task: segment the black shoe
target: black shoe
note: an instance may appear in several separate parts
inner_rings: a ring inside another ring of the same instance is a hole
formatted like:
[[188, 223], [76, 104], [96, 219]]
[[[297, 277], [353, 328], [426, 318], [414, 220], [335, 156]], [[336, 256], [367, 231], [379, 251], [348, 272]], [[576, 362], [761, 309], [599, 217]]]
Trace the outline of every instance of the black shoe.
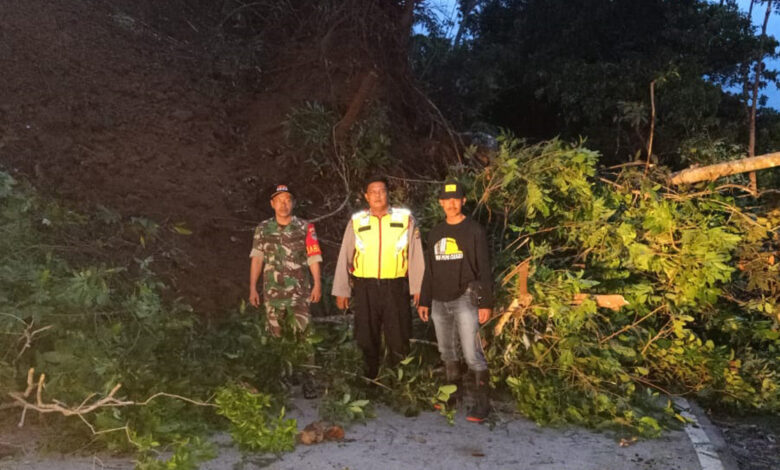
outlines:
[[475, 382], [474, 395], [473, 393], [474, 403], [469, 411], [466, 418], [468, 421], [480, 423], [486, 420], [490, 412], [490, 408], [488, 396], [488, 387], [489, 375], [487, 370], [483, 371], [474, 371]]
[[314, 382], [314, 378], [310, 374], [306, 374], [302, 379], [301, 383], [302, 391], [303, 395], [305, 399], [316, 399], [319, 395], [318, 391]]

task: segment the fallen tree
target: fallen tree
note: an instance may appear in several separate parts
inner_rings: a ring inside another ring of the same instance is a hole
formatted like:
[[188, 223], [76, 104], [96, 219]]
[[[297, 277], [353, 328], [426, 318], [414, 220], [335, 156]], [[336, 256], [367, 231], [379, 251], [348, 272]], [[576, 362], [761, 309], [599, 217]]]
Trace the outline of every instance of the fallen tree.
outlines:
[[704, 181], [712, 181], [725, 176], [761, 170], [780, 166], [780, 152], [773, 153], [715, 164], [701, 167], [689, 168], [673, 174], [670, 180], [671, 184], [677, 185], [694, 183]]
[[[507, 307], [497, 317], [487, 354], [492, 368], [514, 395], [519, 411], [541, 423], [575, 423], [598, 427], [613, 427], [647, 436], [658, 435], [667, 422], [682, 419], [664, 398], [685, 394], [710, 401], [713, 405], [780, 411], [780, 368], [776, 359], [780, 346], [780, 269], [774, 261], [779, 245], [780, 211], [749, 212], [728, 196], [715, 191], [697, 192], [673, 191], [663, 185], [663, 171], [646, 174], [632, 167], [615, 174], [596, 174], [598, 154], [580, 146], [554, 141], [528, 146], [509, 136], [502, 136], [496, 156], [485, 170], [465, 171], [460, 178], [474, 181], [473, 198], [480, 201], [477, 214], [490, 229], [503, 284], [501, 294]], [[616, 302], [598, 301], [609, 293]]]

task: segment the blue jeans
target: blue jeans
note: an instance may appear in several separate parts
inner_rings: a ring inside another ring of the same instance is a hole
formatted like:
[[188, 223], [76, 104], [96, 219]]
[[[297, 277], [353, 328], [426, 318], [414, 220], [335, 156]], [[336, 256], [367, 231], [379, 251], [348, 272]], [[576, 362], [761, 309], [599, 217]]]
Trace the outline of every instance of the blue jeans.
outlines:
[[463, 356], [470, 370], [475, 371], [483, 371], [488, 369], [479, 334], [478, 308], [471, 303], [470, 294], [467, 290], [461, 297], [451, 301], [432, 301], [431, 316], [434, 324], [438, 347], [442, 360], [446, 362], [458, 361], [457, 347], [459, 341], [462, 346]]

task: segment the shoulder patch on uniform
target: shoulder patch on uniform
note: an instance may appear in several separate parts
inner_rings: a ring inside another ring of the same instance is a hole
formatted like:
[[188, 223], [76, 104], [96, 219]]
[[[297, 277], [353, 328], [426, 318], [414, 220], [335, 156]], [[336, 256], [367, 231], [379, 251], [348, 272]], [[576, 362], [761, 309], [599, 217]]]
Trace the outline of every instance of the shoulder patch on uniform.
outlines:
[[306, 223], [306, 227], [307, 235], [311, 237], [313, 240], [317, 240], [316, 230], [314, 224], [312, 223]]
[[318, 241], [314, 224], [312, 223], [307, 223], [306, 228], [306, 236], [305, 243], [308, 256], [313, 256], [322, 254]]

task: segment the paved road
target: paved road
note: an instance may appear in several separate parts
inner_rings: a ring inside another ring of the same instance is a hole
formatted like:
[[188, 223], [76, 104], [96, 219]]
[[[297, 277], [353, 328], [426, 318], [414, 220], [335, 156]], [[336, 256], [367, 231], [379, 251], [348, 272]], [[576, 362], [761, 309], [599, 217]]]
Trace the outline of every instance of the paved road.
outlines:
[[[455, 470], [464, 469], [601, 470], [701, 470], [702, 466], [688, 434], [683, 430], [670, 432], [660, 439], [638, 442], [628, 447], [622, 447], [610, 436], [577, 428], [552, 429], [539, 427], [527, 420], [513, 415], [499, 414], [499, 422], [492, 430], [488, 427], [467, 422], [461, 412], [454, 426], [449, 426], [444, 418], [435, 413], [424, 413], [414, 418], [406, 418], [386, 409], [379, 409], [375, 419], [348, 427], [345, 442], [330, 442], [309, 446], [299, 445], [294, 452], [279, 456], [241, 455], [229, 443], [229, 436], [217, 438], [220, 450], [218, 459], [202, 464], [201, 469], [220, 469], [251, 470], [263, 468], [275, 470], [292, 469], [376, 470], [439, 469]], [[127, 460], [86, 458], [72, 459], [44, 459], [29, 457], [0, 463], [1, 469], [20, 470], [132, 469], [133, 465]], [[291, 416], [299, 418], [299, 428], [316, 419], [315, 403], [295, 399]]]

